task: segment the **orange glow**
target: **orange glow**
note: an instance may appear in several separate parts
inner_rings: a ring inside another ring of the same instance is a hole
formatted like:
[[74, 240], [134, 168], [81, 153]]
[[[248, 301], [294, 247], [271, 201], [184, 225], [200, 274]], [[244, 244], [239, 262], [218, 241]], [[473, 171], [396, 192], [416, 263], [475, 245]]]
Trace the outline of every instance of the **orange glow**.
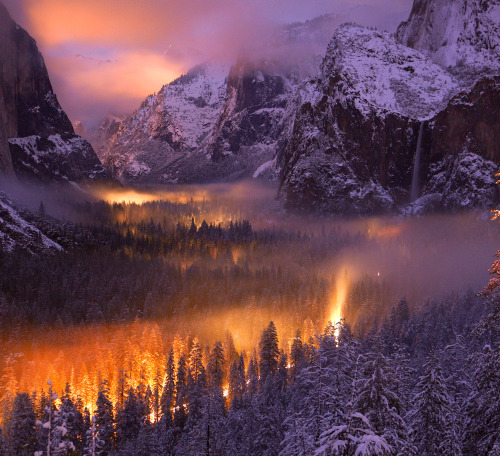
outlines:
[[[15, 391], [39, 392], [46, 390], [47, 378], [51, 379], [54, 390], [61, 396], [67, 381], [71, 386], [72, 394], [79, 397], [92, 414], [94, 410], [100, 383], [107, 379], [110, 398], [115, 405], [130, 387], [135, 388], [142, 384], [154, 391], [156, 385], [163, 385], [165, 380], [164, 373], [170, 346], [174, 351], [174, 363], [178, 363], [183, 354], [189, 361], [189, 347], [195, 335], [203, 346], [210, 346], [217, 340], [224, 340], [228, 331], [233, 335], [236, 350], [250, 352], [271, 319], [276, 323], [280, 343], [285, 351], [289, 350], [288, 343], [297, 329], [292, 316], [283, 314], [279, 315], [274, 311], [244, 306], [202, 317], [195, 313], [157, 322], [140, 321], [124, 324], [87, 326], [78, 328], [56, 329], [42, 335], [33, 329], [31, 335], [36, 343], [19, 340], [14, 348], [22, 356], [14, 360], [13, 369], [8, 367], [0, 375], [4, 378], [12, 377], [10, 384]], [[313, 328], [309, 320], [299, 325], [303, 334], [320, 332], [322, 327]], [[229, 387], [226, 383], [223, 388], [224, 397], [229, 397]], [[151, 411], [150, 419], [153, 423], [156, 418]], [[185, 328], [183, 333], [179, 333], [180, 328]]]
[[71, 84], [84, 93], [91, 94], [92, 98], [101, 101], [112, 101], [122, 97], [135, 100], [134, 110], [140, 101], [150, 94], [160, 89], [163, 85], [172, 81], [186, 70], [183, 65], [168, 60], [162, 55], [151, 53], [128, 53], [126, 54], [117, 54], [110, 59], [103, 62], [76, 56], [52, 58], [48, 56], [49, 66], [51, 70], [71, 80]]
[[[328, 320], [334, 325], [338, 324], [342, 318], [342, 314], [349, 286], [351, 279], [346, 269], [344, 269], [344, 272], [336, 279], [335, 283], [335, 287], [334, 291], [330, 300], [330, 310]], [[335, 336], [338, 336], [337, 332]], [[336, 328], [336, 333], [338, 330]]]
[[383, 224], [379, 219], [373, 219], [369, 224], [367, 231], [368, 237], [371, 239], [377, 238], [384, 239], [391, 239], [395, 238], [399, 236], [403, 233], [403, 224], [393, 224], [395, 225]]
[[161, 31], [166, 35], [177, 27], [176, 18], [172, 15], [157, 14], [157, 10], [152, 8], [146, 8], [142, 5], [133, 1], [111, 0], [104, 1], [96, 0], [88, 0], [84, 2], [72, 0], [31, 0], [28, 4], [27, 12], [36, 34], [41, 36], [45, 44], [52, 45], [59, 45], [71, 41], [80, 41], [98, 45], [103, 43], [114, 44], [126, 43], [133, 44], [133, 40], [149, 41], [161, 37]]

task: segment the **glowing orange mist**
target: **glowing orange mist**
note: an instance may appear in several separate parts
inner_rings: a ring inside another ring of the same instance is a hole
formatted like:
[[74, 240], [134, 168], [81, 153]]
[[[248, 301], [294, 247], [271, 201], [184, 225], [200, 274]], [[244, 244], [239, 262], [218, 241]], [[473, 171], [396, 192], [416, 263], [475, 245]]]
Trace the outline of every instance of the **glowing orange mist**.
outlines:
[[[348, 272], [344, 269], [344, 273], [340, 275], [337, 279], [335, 283], [335, 288], [330, 300], [330, 311], [328, 317], [328, 321], [335, 325], [341, 321], [342, 317], [343, 307], [345, 302], [350, 281]], [[336, 326], [335, 332], [335, 336], [338, 337], [338, 332], [339, 330]]]

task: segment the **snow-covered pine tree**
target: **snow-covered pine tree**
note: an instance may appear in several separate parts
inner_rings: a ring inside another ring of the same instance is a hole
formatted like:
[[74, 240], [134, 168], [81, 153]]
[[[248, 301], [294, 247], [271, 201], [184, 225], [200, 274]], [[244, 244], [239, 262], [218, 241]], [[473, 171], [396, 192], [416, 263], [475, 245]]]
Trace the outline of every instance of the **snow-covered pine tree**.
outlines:
[[452, 399], [448, 393], [447, 386], [436, 356], [433, 351], [424, 364], [424, 375], [420, 377], [417, 387], [417, 392], [414, 398], [414, 408], [411, 412], [412, 424], [415, 434], [415, 440], [420, 456], [434, 456], [438, 454], [461, 455], [461, 448], [454, 427], [455, 420], [453, 416], [454, 410]]
[[292, 343], [290, 354], [290, 379], [293, 381], [303, 367], [305, 363], [304, 351], [302, 342], [300, 329], [298, 329]]
[[408, 427], [403, 417], [404, 413], [403, 404], [397, 393], [398, 383], [394, 370], [384, 355], [380, 352], [373, 352], [366, 355], [361, 371], [354, 405], [354, 409], [364, 415], [369, 421], [375, 434], [383, 437], [392, 448], [392, 455], [410, 456], [408, 449], [409, 444]]
[[30, 396], [26, 393], [19, 393], [15, 396], [12, 411], [12, 417], [9, 421], [10, 428], [8, 435], [9, 438], [7, 454], [14, 456], [32, 456], [35, 450], [36, 439], [35, 428], [36, 420], [33, 405]]
[[175, 377], [174, 354], [173, 349], [170, 350], [165, 371], [165, 382], [163, 387], [160, 405], [161, 409], [161, 419], [162, 425], [166, 428], [171, 427], [172, 421], [172, 410], [174, 406], [175, 394]]
[[229, 373], [229, 381], [228, 398], [231, 408], [238, 408], [242, 406], [242, 403], [246, 389], [245, 368], [244, 359], [243, 354], [240, 354], [238, 360], [233, 362], [231, 365]]
[[354, 375], [348, 402], [348, 408], [344, 417], [341, 418], [341, 424], [335, 424], [321, 434], [318, 447], [315, 452], [315, 456], [387, 456], [392, 454], [393, 449], [382, 436], [375, 434], [369, 421], [364, 415], [354, 410], [354, 406], [359, 368], [359, 355], [354, 365]]
[[95, 422], [97, 437], [96, 456], [108, 456], [114, 447], [115, 434], [114, 433], [114, 425], [113, 406], [109, 397], [108, 381], [104, 380], [100, 386], [96, 403]]
[[116, 435], [117, 445], [120, 447], [128, 441], [134, 441], [138, 436], [141, 424], [142, 417], [142, 413], [140, 405], [138, 402], [134, 389], [130, 388], [123, 407], [116, 415]]
[[184, 428], [187, 418], [187, 411], [186, 407], [187, 403], [187, 393], [186, 389], [187, 379], [186, 362], [184, 353], [180, 357], [177, 369], [177, 374], [175, 387], [176, 391], [174, 414], [174, 422], [175, 432], [180, 434]]

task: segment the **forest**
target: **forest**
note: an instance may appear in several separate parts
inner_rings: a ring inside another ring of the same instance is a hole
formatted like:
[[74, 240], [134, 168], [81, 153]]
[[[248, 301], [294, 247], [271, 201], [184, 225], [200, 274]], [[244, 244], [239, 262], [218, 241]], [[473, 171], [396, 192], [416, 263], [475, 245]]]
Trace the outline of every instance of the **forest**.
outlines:
[[[343, 455], [500, 455], [500, 303], [498, 296], [500, 265], [496, 260], [488, 273], [498, 239], [497, 226], [473, 214], [422, 220], [370, 219], [366, 220], [312, 219], [304, 221], [278, 212], [264, 193], [261, 200], [204, 191], [194, 188], [191, 194], [154, 196], [145, 200], [130, 201], [106, 198], [82, 201], [45, 202], [25, 216], [64, 247], [64, 251], [43, 255], [0, 249], [0, 429], [0, 455]], [[430, 249], [438, 255], [425, 272], [423, 258]], [[486, 265], [477, 277], [470, 273], [479, 263]], [[452, 267], [463, 263], [462, 274]]]

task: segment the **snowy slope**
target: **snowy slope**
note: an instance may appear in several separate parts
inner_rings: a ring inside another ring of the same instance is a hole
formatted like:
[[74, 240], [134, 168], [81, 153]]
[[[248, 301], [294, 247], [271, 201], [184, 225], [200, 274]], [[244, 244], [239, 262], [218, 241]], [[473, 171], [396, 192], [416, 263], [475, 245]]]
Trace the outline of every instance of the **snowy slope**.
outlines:
[[159, 93], [148, 97], [136, 111], [122, 121], [116, 134], [98, 152], [104, 164], [110, 168], [115, 176], [125, 181], [136, 181], [201, 146], [212, 130], [224, 102], [229, 66], [221, 64], [212, 64], [197, 67], [161, 89]]
[[400, 43], [418, 50], [428, 55], [437, 63], [443, 66], [471, 66], [477, 70], [492, 69], [498, 70], [500, 66], [500, 0], [415, 0], [409, 19], [401, 24], [397, 32], [397, 38]]
[[361, 27], [348, 25], [339, 28], [329, 46], [322, 68], [323, 80], [340, 74], [344, 81], [340, 96], [353, 99], [357, 108], [364, 113], [369, 113], [374, 109], [381, 113], [387, 111], [418, 119], [430, 118], [437, 112], [445, 107], [450, 98], [459, 91], [459, 86], [455, 78], [438, 65], [434, 63], [419, 52], [399, 44], [386, 32], [378, 32]]
[[9, 138], [9, 142], [12, 159], [17, 175], [26, 180], [36, 180], [44, 182], [65, 181], [99, 180], [109, 178], [108, 172], [101, 164], [90, 144], [84, 139], [78, 136], [63, 133], [50, 135], [46, 137], [35, 135], [17, 138]]
[[20, 213], [16, 206], [4, 193], [0, 192], [0, 246], [3, 251], [11, 251], [15, 248], [19, 248], [27, 251], [31, 253], [39, 253], [60, 251], [63, 250], [62, 246], [50, 239], [32, 224], [26, 221]]
[[[303, 80], [317, 72], [328, 41], [344, 17], [332, 13], [303, 23], [292, 24], [279, 30], [264, 50], [265, 58], [246, 56], [229, 65], [206, 64], [195, 68], [177, 80], [163, 87], [158, 94], [148, 97], [139, 109], [122, 122], [118, 131], [97, 153], [115, 176], [126, 182], [193, 182], [229, 180], [253, 176], [259, 167], [272, 160], [288, 141], [292, 125], [298, 87]], [[274, 175], [273, 171], [264, 173], [267, 177]]]

